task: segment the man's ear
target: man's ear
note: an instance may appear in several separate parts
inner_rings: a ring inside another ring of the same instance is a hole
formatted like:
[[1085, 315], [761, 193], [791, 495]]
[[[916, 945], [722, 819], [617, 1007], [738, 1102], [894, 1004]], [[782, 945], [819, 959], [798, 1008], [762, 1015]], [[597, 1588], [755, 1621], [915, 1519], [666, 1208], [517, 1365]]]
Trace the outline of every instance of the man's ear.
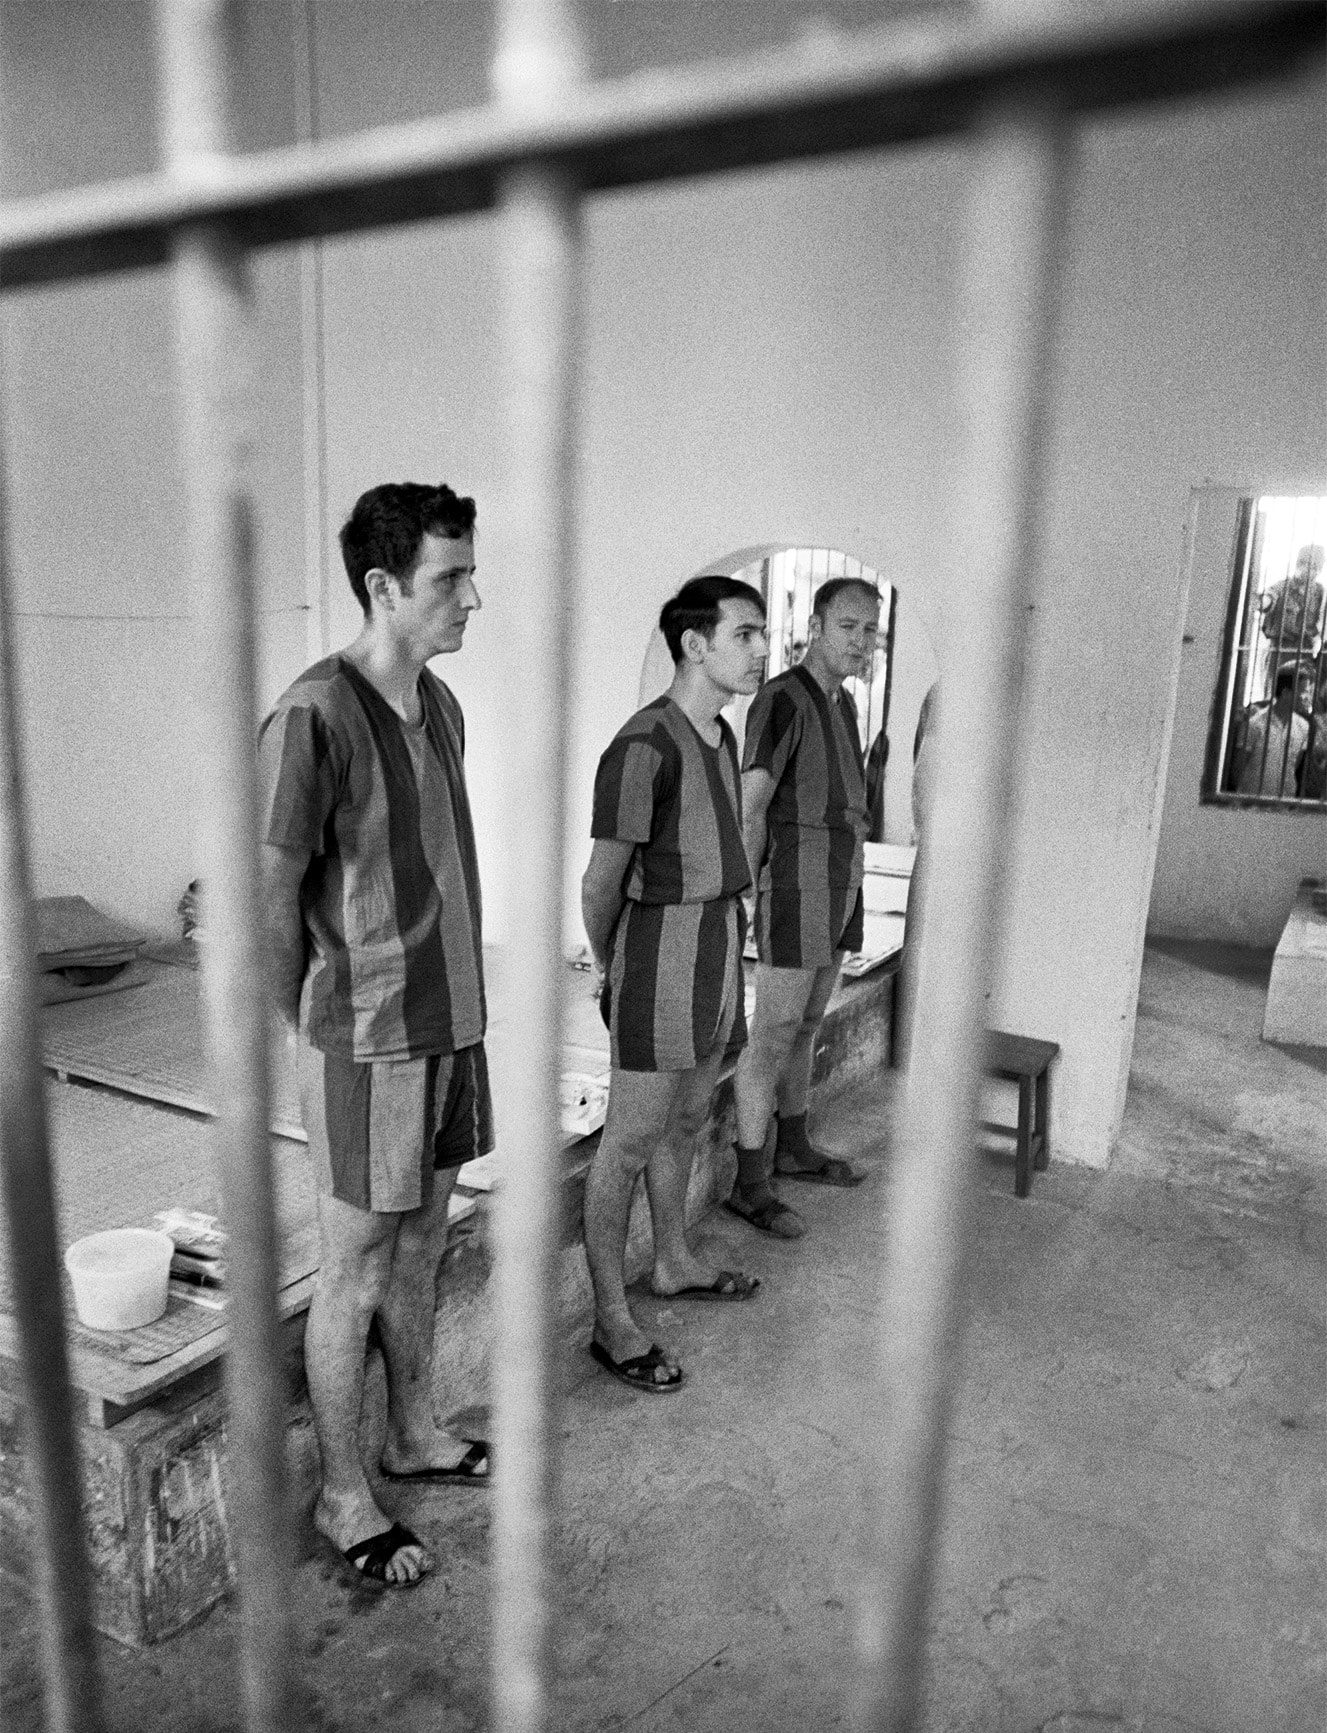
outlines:
[[694, 663], [699, 663], [710, 646], [704, 634], [695, 628], [689, 628], [682, 633], [681, 644], [684, 660]]
[[823, 620], [819, 614], [812, 612], [808, 622], [808, 643], [813, 642], [822, 635], [823, 627]]
[[399, 592], [399, 585], [396, 579], [383, 568], [373, 567], [365, 575], [365, 586], [371, 601], [376, 601], [389, 612], [394, 608]]

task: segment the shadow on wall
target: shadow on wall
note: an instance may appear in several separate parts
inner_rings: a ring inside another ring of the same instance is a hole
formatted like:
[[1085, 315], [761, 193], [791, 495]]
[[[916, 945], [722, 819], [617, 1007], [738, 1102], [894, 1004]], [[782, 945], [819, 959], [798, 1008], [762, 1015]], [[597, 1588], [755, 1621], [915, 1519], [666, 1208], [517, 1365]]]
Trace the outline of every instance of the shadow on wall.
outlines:
[[[769, 677], [798, 662], [806, 645], [812, 601], [821, 584], [835, 578], [861, 578], [877, 588], [883, 600], [872, 678], [846, 683], [857, 707], [859, 729], [868, 757], [868, 787], [875, 795], [873, 840], [905, 844], [912, 843], [912, 744], [922, 700], [939, 673], [935, 652], [921, 617], [904, 592], [855, 556], [834, 549], [773, 543], [740, 549], [702, 567], [696, 572], [735, 575], [759, 590], [765, 599], [770, 636]], [[647, 704], [667, 690], [674, 666], [657, 625], [646, 646], [637, 704]], [[748, 699], [736, 698], [724, 710], [741, 746]]]

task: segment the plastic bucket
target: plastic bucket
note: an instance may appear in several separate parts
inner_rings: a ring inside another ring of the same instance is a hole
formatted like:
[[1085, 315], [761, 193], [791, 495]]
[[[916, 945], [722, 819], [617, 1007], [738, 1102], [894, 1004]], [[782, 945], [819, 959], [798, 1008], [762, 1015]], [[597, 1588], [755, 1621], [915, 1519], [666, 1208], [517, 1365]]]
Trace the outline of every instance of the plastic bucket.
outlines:
[[167, 1234], [151, 1229], [130, 1228], [102, 1231], [75, 1241], [65, 1252], [64, 1261], [71, 1280], [77, 1314], [83, 1325], [100, 1330], [129, 1330], [152, 1322], [166, 1311], [169, 1269], [175, 1245]]

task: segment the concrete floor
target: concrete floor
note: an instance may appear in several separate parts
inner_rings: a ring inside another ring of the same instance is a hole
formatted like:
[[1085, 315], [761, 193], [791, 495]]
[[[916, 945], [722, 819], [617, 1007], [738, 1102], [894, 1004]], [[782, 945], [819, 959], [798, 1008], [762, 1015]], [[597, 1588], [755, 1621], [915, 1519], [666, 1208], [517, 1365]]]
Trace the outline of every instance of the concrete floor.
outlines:
[[[1327, 1722], [1323, 1587], [1324, 1243], [1327, 1238], [1327, 1067], [1322, 1053], [1268, 1049], [1258, 1038], [1268, 958], [1176, 946], [1148, 950], [1130, 1093], [1118, 1157], [1108, 1175], [1054, 1166], [1019, 1204], [1004, 1159], [984, 1158], [966, 1366], [949, 1443], [947, 1503], [933, 1605], [927, 1733], [1100, 1733], [1312, 1733]], [[877, 1222], [888, 1202], [889, 1078], [881, 1090], [835, 1099], [821, 1120], [826, 1142], [869, 1163], [872, 1176], [855, 1195], [798, 1188], [812, 1234], [798, 1246], [770, 1242], [714, 1215], [703, 1231], [767, 1284], [750, 1305], [653, 1307], [659, 1335], [678, 1350], [692, 1381], [682, 1396], [650, 1402], [604, 1378], [579, 1348], [571, 1354], [564, 1431], [566, 1509], [560, 1570], [560, 1733], [679, 1729], [811, 1733], [844, 1725], [860, 1436], [855, 1400], [869, 1361]], [[484, 1493], [452, 1489], [396, 1502], [439, 1545], [442, 1568], [419, 1592], [382, 1596], [354, 1588], [318, 1557], [300, 1565], [296, 1590], [309, 1727], [458, 1733], [485, 1726], [487, 1501]], [[112, 1728], [212, 1733], [238, 1726], [233, 1609], [224, 1606], [185, 1635], [142, 1655], [104, 1645]], [[41, 1725], [32, 1608], [4, 1588], [4, 1725], [18, 1733]]]

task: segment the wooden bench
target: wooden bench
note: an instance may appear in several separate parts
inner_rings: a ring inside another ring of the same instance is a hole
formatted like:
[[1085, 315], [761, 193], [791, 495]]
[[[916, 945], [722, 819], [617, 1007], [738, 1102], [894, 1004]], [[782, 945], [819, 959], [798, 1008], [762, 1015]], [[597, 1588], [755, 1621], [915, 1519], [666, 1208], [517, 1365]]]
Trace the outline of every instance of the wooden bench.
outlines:
[[1017, 1082], [1019, 1095], [1017, 1128], [983, 1121], [983, 1130], [1013, 1137], [1016, 1141], [1015, 1194], [1021, 1199], [1030, 1195], [1033, 1169], [1044, 1170], [1049, 1164], [1049, 1142], [1050, 1062], [1061, 1052], [1058, 1043], [993, 1030], [987, 1032], [986, 1074], [1001, 1080]]

